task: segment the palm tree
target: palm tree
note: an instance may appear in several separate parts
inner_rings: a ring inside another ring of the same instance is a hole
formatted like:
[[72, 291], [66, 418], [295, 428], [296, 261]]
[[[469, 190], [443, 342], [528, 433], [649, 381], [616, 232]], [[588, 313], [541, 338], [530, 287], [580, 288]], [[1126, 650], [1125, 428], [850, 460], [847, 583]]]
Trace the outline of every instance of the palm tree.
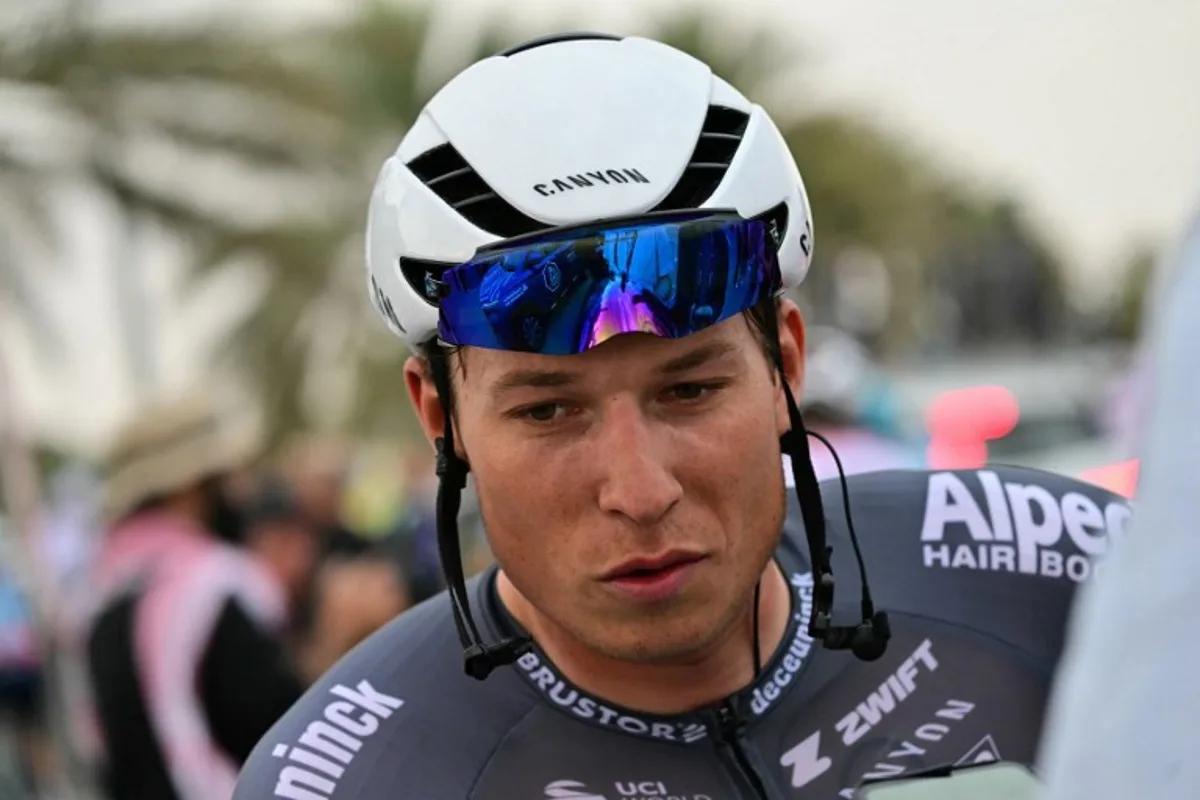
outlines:
[[[56, 190], [66, 185], [97, 190], [120, 211], [130, 235], [143, 226], [159, 226], [193, 243], [198, 258], [229, 251], [231, 240], [275, 245], [269, 231], [298, 228], [306, 212], [313, 221], [327, 218], [326, 206], [338, 209], [348, 147], [345, 105], [336, 87], [308, 63], [306, 35], [284, 41], [263, 31], [245, 32], [220, 27], [148, 29], [99, 23], [91, 17], [92, 3], [74, 2], [41, 15], [32, 26], [0, 25], [0, 86], [7, 95], [19, 93], [20, 108], [4, 112], [6, 121], [38, 114], [39, 127], [31, 138], [0, 138], [0, 313], [22, 312], [28, 329], [46, 342], [53, 342], [54, 327], [45, 318], [33, 287], [39, 270], [52, 263], [57, 241], [66, 232], [54, 226], [50, 210]], [[13, 419], [0, 423], [0, 455], [6, 503], [27, 535], [37, 502], [36, 479], [24, 438], [18, 438]], [[151, 337], [131, 326], [130, 343], [151, 345]], [[117, 254], [126, 277], [132, 277], [129, 253]], [[296, 209], [286, 201], [293, 196], [318, 200]], [[40, 613], [53, 604], [39, 592]]]
[[258, 388], [269, 422], [272, 443], [299, 428], [326, 425], [401, 437], [416, 436], [415, 421], [404, 398], [399, 369], [405, 353], [365, 305], [362, 238], [370, 187], [380, 163], [396, 144], [445, 77], [474, 60], [501, 50], [512, 39], [498, 25], [487, 25], [473, 45], [440, 65], [440, 74], [429, 74], [422, 62], [435, 18], [432, 5], [369, 4], [348, 26], [326, 37], [317, 57], [324, 60], [325, 70], [337, 80], [341, 96], [352, 102], [360, 157], [343, 175], [350, 178], [352, 195], [320, 225], [300, 224], [226, 240], [214, 263], [248, 250], [259, 254], [268, 281], [261, 306], [231, 334], [225, 356], [242, 371], [261, 377]]
[[51, 216], [44, 190], [45, 171], [42, 166], [26, 162], [14, 152], [12, 146], [0, 140], [0, 317], [20, 317], [45, 355], [55, 355], [60, 342], [46, 307], [36, 291], [34, 276], [37, 270], [49, 265], [49, 259], [40, 259], [37, 265], [31, 263], [40, 246], [52, 240]]
[[[40, 164], [10, 146], [0, 148], [0, 211], [0, 242], [18, 225], [45, 221], [44, 206], [50, 189], [67, 181], [99, 188], [119, 209], [131, 234], [143, 225], [164, 227], [208, 252], [222, 251], [224, 241], [296, 221], [289, 196], [325, 200], [304, 209], [313, 219], [325, 218], [324, 205], [336, 207], [345, 161], [345, 106], [334, 86], [306, 63], [303, 37], [285, 41], [262, 31], [249, 33], [225, 27], [150, 29], [99, 24], [90, 15], [94, 4], [77, 1], [38, 21], [36, 28], [0, 28], [0, 83], [15, 87], [52, 110], [53, 130], [65, 144], [53, 165]], [[10, 298], [23, 299], [18, 259], [0, 254], [0, 273]], [[43, 244], [53, 244], [56, 232], [38, 226]], [[132, 265], [127, 254], [117, 254], [127, 279]], [[140, 345], [150, 338], [130, 329], [129, 341]], [[137, 309], [127, 309], [121, 316], [128, 322]], [[281, 207], [289, 213], [267, 213]]]

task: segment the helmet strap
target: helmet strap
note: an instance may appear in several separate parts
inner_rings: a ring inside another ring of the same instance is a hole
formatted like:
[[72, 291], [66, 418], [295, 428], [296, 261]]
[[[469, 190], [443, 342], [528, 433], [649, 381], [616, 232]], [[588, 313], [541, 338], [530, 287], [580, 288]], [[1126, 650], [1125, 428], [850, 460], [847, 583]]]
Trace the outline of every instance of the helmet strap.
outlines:
[[461, 504], [461, 496], [469, 471], [469, 464], [457, 455], [454, 443], [452, 400], [447, 362], [443, 358], [430, 361], [431, 372], [444, 412], [444, 433], [435, 440], [438, 483], [436, 509], [438, 550], [456, 627], [464, 653], [464, 669], [467, 674], [482, 681], [497, 667], [514, 663], [532, 645], [528, 637], [509, 637], [492, 646], [484, 643], [471, 612], [463, 565], [457, 519]]
[[[839, 457], [829, 441], [818, 433], [806, 431], [793, 393], [781, 370], [782, 386], [788, 406], [791, 428], [780, 438], [781, 450], [789, 456], [795, 491], [809, 548], [814, 580], [812, 615], [808, 623], [810, 636], [821, 641], [827, 649], [850, 649], [859, 660], [872, 661], [882, 656], [890, 638], [890, 626], [885, 612], [875, 610], [871, 596], [864, 563], [852, 519], [848, 483]], [[808, 436], [816, 438], [828, 448], [837, 465], [846, 524], [858, 567], [861, 589], [860, 605], [861, 619], [856, 626], [836, 626], [832, 621], [835, 583], [832, 567], [832, 547], [827, 544], [826, 525], [821, 489], [812, 464]]]

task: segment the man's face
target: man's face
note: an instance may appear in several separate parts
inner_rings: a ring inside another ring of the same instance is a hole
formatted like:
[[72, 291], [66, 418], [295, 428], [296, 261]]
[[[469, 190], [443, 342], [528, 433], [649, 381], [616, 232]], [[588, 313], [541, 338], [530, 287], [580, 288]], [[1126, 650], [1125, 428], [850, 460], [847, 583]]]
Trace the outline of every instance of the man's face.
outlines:
[[[456, 439], [472, 470], [491, 548], [511, 583], [547, 621], [587, 647], [621, 660], [676, 661], [705, 650], [739, 620], [778, 541], [786, 508], [778, 437], [789, 427], [781, 386], [750, 326], [739, 316], [683, 339], [668, 340], [642, 334], [622, 335], [582, 355], [562, 357], [473, 349], [464, 352], [464, 370], [455, 374]], [[430, 431], [437, 434], [438, 411], [430, 405], [428, 380], [416, 381], [410, 367], [409, 385]], [[804, 336], [796, 313], [796, 331], [781, 331], [796, 366], [796, 335]]]

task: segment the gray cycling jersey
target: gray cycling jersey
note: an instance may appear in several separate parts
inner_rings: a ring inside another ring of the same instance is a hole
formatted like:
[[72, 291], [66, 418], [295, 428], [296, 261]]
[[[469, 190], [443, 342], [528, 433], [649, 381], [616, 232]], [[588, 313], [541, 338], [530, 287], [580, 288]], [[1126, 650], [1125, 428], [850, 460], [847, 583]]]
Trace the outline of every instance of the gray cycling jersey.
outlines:
[[[1122, 531], [1131, 511], [1125, 500], [1086, 483], [1025, 468], [992, 468], [978, 471], [890, 471], [850, 478], [852, 510], [877, 605], [891, 615], [892, 639], [885, 657], [869, 663], [813, 643], [806, 631], [812, 584], [798, 509], [792, 509], [775, 559], [794, 591], [792, 618], [781, 645], [751, 686], [708, 708], [675, 717], [640, 713], [578, 690], [536, 648], [482, 683], [465, 675], [448, 599], [443, 594], [406, 613], [364, 642], [321, 679], [261, 741], [241, 774], [234, 799], [345, 800], [705, 800], [849, 797], [862, 778], [888, 776], [937, 764], [1003, 759], [1031, 763], [1036, 751], [1046, 696], [1061, 647], [1075, 584], [1089, 577], [1110, 533]], [[857, 573], [837, 481], [822, 485], [838, 588], [835, 623], [854, 624], [858, 614]], [[516, 630], [494, 592], [494, 569], [475, 579], [469, 587], [476, 615], [493, 641]]]

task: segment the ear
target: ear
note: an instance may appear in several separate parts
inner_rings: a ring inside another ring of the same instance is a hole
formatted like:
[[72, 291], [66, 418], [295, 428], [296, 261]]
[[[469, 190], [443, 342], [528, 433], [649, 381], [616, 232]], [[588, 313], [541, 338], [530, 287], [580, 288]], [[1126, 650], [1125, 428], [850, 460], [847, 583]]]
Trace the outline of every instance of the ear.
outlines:
[[[427, 360], [411, 355], [406, 361], [404, 367], [405, 381], [414, 410], [425, 434], [431, 445], [445, 434], [445, 410], [437, 391]], [[455, 453], [464, 461], [468, 461], [460, 427], [455, 419]]]
[[434, 440], [443, 436], [445, 428], [445, 413], [426, 360], [415, 356], [409, 356], [404, 365], [404, 377], [411, 402], [415, 413], [428, 440], [432, 444]]
[[[800, 310], [794, 301], [784, 298], [777, 305], [777, 314], [784, 379], [798, 401], [803, 391], [805, 356], [805, 324]], [[791, 425], [786, 398], [781, 386], [777, 392], [776, 402], [777, 428], [780, 436], [789, 430]]]

